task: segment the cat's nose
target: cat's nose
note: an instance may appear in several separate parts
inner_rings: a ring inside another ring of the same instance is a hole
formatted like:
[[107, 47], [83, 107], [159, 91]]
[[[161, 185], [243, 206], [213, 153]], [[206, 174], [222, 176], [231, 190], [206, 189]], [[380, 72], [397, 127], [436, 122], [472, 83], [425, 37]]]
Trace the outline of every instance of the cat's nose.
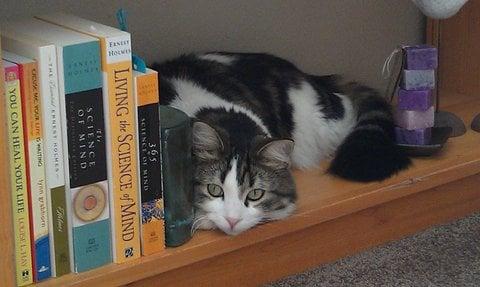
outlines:
[[240, 220], [239, 218], [225, 217], [226, 220], [229, 224], [232, 230], [234, 227]]

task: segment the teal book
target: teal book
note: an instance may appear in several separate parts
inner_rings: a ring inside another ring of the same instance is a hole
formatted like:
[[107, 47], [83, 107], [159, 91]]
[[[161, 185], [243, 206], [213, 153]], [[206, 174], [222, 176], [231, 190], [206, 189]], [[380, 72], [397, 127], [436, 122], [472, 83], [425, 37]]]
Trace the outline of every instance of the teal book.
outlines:
[[58, 83], [61, 117], [58, 122], [61, 126], [64, 152], [65, 187], [69, 233], [70, 265], [73, 272], [81, 272], [102, 266], [112, 261], [111, 239], [106, 158], [106, 142], [104, 108], [102, 89], [103, 81], [101, 67], [100, 43], [98, 39], [36, 19], [26, 19], [12, 24], [23, 33], [28, 33], [32, 37], [37, 37], [54, 45], [57, 53]]
[[87, 42], [63, 47], [63, 65], [65, 104], [66, 137], [68, 148], [68, 163], [72, 213], [74, 264], [75, 272], [80, 272], [98, 267], [111, 262], [110, 226], [108, 202], [108, 188], [106, 162], [105, 128], [102, 89], [102, 81], [100, 51], [99, 41], [95, 40]]

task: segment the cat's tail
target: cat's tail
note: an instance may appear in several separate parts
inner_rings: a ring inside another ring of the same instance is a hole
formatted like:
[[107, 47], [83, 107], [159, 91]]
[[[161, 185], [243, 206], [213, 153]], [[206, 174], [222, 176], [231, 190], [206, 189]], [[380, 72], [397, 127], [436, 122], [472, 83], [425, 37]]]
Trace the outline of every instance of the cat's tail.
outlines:
[[409, 166], [410, 160], [404, 152], [395, 144], [394, 121], [392, 112], [389, 103], [374, 90], [370, 88], [354, 83], [350, 83], [339, 87], [341, 92], [350, 98], [357, 115], [357, 123], [351, 132], [344, 140], [338, 148], [329, 168], [329, 172], [347, 179], [364, 182], [382, 180]]

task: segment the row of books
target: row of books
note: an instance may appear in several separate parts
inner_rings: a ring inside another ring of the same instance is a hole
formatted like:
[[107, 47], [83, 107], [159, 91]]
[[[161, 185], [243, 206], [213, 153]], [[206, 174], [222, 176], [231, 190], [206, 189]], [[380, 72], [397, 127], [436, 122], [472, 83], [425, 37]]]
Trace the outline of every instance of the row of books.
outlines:
[[159, 102], [157, 73], [149, 68], [145, 73], [132, 70], [131, 36], [127, 32], [67, 14], [60, 13], [2, 23], [1, 39], [3, 64], [5, 72], [5, 102], [7, 109], [9, 164], [13, 206], [17, 285], [21, 286], [72, 272], [82, 272], [113, 262], [120, 263], [163, 250], [164, 244], [163, 201], [158, 181], [160, 177], [160, 154], [158, 106]]

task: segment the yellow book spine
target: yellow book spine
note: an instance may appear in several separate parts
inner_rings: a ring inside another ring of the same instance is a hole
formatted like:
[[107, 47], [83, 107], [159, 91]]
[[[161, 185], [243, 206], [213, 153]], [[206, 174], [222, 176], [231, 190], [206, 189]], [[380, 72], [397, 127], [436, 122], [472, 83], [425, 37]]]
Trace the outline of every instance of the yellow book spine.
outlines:
[[[0, 231], [0, 238], [4, 238], [2, 245], [3, 250], [2, 255], [0, 258], [0, 266], [2, 266], [2, 284], [6, 286], [11, 286], [15, 284], [16, 276], [14, 262], [14, 237], [12, 233], [13, 228], [13, 215], [11, 203], [11, 190], [9, 170], [7, 163], [9, 159], [8, 146], [8, 141], [4, 141], [0, 142], [0, 162], [4, 163], [4, 168], [0, 169], [0, 186], [4, 187], [0, 193], [0, 200], [2, 203], [2, 207], [0, 210], [0, 218], [2, 218], [3, 225]], [[0, 115], [1, 119], [0, 130], [0, 137], [6, 139], [8, 136], [6, 103], [5, 98], [5, 90], [4, 77], [3, 74], [0, 78], [0, 100], [5, 102], [0, 103]], [[0, 71], [4, 71], [3, 62], [0, 60]], [[1, 48], [0, 50], [0, 58], [3, 56]], [[0, 36], [0, 47], [2, 47], [1, 38]]]
[[12, 199], [13, 209], [15, 247], [16, 271], [17, 285], [22, 286], [28, 285], [33, 282], [31, 244], [29, 224], [29, 216], [27, 186], [24, 140], [20, 88], [20, 83], [18, 77], [18, 73], [6, 71], [6, 82], [5, 89], [7, 104], [7, 111], [8, 137], [11, 185], [13, 193]]
[[137, 151], [136, 134], [136, 107], [133, 93], [131, 53], [126, 60], [115, 61], [119, 52], [118, 47], [127, 44], [126, 53], [130, 53], [130, 38], [128, 34], [128, 39], [100, 39], [102, 50], [102, 68], [104, 72], [104, 86], [107, 85], [105, 103], [109, 112], [105, 113], [108, 119], [107, 130], [109, 136], [107, 153], [110, 157], [109, 164], [110, 181], [111, 203], [112, 237], [114, 262], [121, 263], [140, 257], [140, 208], [138, 194]]

